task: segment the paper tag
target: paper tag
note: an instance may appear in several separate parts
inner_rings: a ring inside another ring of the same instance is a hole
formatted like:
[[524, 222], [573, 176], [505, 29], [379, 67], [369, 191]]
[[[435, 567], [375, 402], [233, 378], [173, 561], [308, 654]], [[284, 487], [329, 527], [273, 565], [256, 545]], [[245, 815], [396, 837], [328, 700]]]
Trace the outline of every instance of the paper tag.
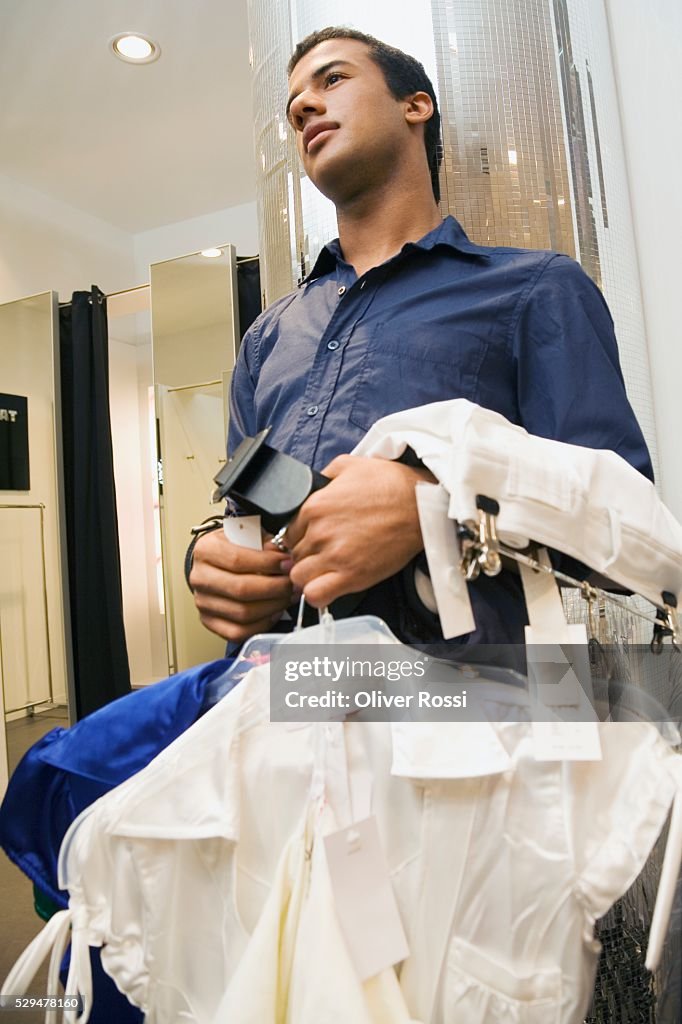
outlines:
[[408, 957], [409, 949], [391, 884], [375, 818], [372, 816], [325, 837], [324, 841], [327, 862], [337, 917], [359, 980], [364, 981]]
[[407, 722], [391, 722], [391, 730], [393, 751], [391, 774], [411, 778], [470, 778], [503, 772], [513, 766], [512, 762], [491, 724], [485, 721], [456, 723], [443, 722], [429, 723], [411, 721]]
[[228, 540], [235, 544], [255, 550], [262, 550], [261, 517], [254, 515], [242, 517], [229, 516], [224, 519], [224, 533]]
[[533, 722], [534, 757], [539, 761], [598, 761], [602, 759], [601, 743], [597, 724], [590, 722], [565, 722]]
[[561, 627], [546, 631], [530, 626], [525, 627], [525, 636], [529, 683], [532, 695], [547, 707], [584, 708], [588, 720], [593, 717], [591, 704], [592, 690], [588, 652], [586, 627], [582, 624], [565, 624]]
[[460, 552], [453, 521], [448, 518], [449, 494], [442, 486], [420, 482], [416, 487], [416, 496], [419, 519], [423, 537], [430, 578], [444, 638], [449, 639], [471, 632], [476, 628], [467, 584], [459, 568]]
[[[533, 720], [532, 731], [535, 758], [540, 761], [593, 761], [602, 759], [598, 722], [592, 701], [593, 697], [587, 645], [587, 634], [584, 624], [565, 624], [560, 629], [555, 626], [548, 630], [526, 627], [526, 646], [530, 695], [535, 707], [538, 720]], [[545, 716], [551, 718], [554, 712], [557, 720], [544, 721]]]

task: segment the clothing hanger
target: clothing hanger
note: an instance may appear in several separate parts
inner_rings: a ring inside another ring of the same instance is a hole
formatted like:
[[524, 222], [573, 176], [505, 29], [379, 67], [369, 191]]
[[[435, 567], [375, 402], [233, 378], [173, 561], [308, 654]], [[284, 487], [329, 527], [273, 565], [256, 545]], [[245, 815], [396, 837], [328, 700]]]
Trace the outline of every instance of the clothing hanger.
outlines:
[[288, 641], [302, 643], [335, 643], [362, 642], [361, 637], [366, 636], [369, 643], [374, 642], [373, 637], [380, 636], [388, 643], [401, 643], [380, 618], [373, 616], [364, 616], [336, 621], [326, 607], [320, 611], [320, 624], [304, 628], [302, 624], [306, 598], [302, 594], [299, 604], [296, 622], [292, 634], [274, 633], [257, 634], [246, 641], [235, 659], [222, 674], [208, 684], [204, 696], [204, 706], [207, 710], [224, 697], [253, 667], [268, 661], [273, 645]]
[[[412, 654], [421, 653], [399, 641], [381, 617], [372, 614], [336, 619], [326, 607], [320, 610], [318, 624], [306, 627], [302, 625], [306, 599], [302, 594], [299, 604], [296, 623], [291, 633], [272, 633], [258, 634], [247, 640], [230, 666], [219, 676], [207, 685], [204, 697], [204, 709], [212, 707], [232, 690], [255, 666], [269, 661], [273, 646], [299, 645], [342, 646], [359, 645], [392, 645], [404, 648]], [[427, 654], [429, 663], [439, 669], [440, 681], [449, 681], [460, 686], [471, 678], [482, 697], [484, 684], [491, 700], [502, 699], [510, 686], [520, 692], [527, 689], [527, 679], [518, 672], [504, 667], [479, 665], [474, 666], [433, 657]], [[386, 679], [376, 678], [372, 680], [372, 689], [383, 690], [391, 686]], [[499, 691], [492, 692], [494, 687], [502, 687]]]

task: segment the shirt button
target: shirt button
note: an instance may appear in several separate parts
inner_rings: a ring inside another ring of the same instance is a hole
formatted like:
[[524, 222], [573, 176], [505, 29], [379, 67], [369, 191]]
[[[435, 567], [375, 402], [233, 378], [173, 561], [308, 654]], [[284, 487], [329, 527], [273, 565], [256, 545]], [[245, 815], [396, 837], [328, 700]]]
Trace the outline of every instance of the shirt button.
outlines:
[[333, 351], [337, 350], [338, 349], [340, 344], [338, 340], [332, 340], [328, 342], [327, 346], [328, 350]]
[[345, 285], [338, 288], [338, 295], [341, 296], [345, 293], [346, 289]]
[[319, 411], [319, 407], [316, 405], [312, 405], [308, 407], [307, 411], [307, 415], [311, 417], [316, 415]]

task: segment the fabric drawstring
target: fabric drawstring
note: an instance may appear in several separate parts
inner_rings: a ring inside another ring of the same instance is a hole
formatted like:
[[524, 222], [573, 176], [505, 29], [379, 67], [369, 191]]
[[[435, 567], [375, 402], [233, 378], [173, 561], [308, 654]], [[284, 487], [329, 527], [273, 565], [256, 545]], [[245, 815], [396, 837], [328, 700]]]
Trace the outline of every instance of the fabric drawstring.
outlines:
[[[47, 997], [59, 997], [58, 984], [59, 967], [68, 939], [69, 930], [72, 920], [72, 910], [66, 909], [54, 914], [43, 928], [21, 954], [10, 971], [2, 987], [1, 995], [13, 994], [24, 995], [50, 950], [51, 954], [48, 976]], [[56, 1009], [46, 1009], [45, 1024], [57, 1024]], [[67, 986], [67, 995], [71, 993]]]
[[92, 977], [87, 927], [87, 916], [84, 922], [79, 922], [78, 916], [74, 916], [71, 944], [71, 956], [69, 970], [65, 989], [67, 994], [80, 996], [82, 1001], [82, 1007], [81, 1011], [69, 1009], [65, 1012], [64, 1019], [69, 1024], [88, 1024], [93, 1002]]
[[[65, 909], [54, 914], [43, 928], [20, 955], [5, 980], [0, 994], [24, 995], [49, 952], [50, 956], [46, 994], [48, 998], [59, 998], [59, 972], [61, 963], [69, 938], [69, 932], [73, 924], [71, 959], [65, 993], [68, 997], [81, 996], [82, 1010], [65, 1008], [62, 1019], [69, 1024], [87, 1024], [92, 1006], [92, 981], [89, 948], [86, 929], [79, 927], [71, 909]], [[57, 1024], [59, 1011], [55, 1008], [47, 1008], [45, 1016], [45, 1024]]]
[[[55, 938], [50, 958], [47, 980], [47, 996], [54, 996], [59, 990], [59, 976], [60, 968], [69, 939], [69, 929], [71, 921], [68, 916]], [[58, 1012], [56, 1008], [49, 1008], [45, 1016], [45, 1024], [58, 1024]], [[68, 988], [65, 993], [71, 994]], [[70, 914], [70, 910], [65, 913]]]

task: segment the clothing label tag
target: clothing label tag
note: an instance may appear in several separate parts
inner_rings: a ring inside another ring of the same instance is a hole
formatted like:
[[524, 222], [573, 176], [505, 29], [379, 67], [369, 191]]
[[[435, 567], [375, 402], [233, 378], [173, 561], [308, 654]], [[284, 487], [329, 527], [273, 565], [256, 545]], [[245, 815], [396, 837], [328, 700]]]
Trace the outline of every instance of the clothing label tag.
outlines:
[[253, 514], [253, 516], [237, 517], [233, 516], [224, 518], [224, 533], [228, 540], [237, 545], [256, 550], [262, 550], [261, 517]]
[[416, 496], [419, 519], [423, 537], [430, 578], [444, 638], [449, 639], [471, 632], [476, 628], [467, 584], [459, 566], [461, 556], [456, 536], [454, 522], [448, 518], [449, 494], [442, 486], [419, 482], [416, 487]]
[[537, 761], [598, 761], [602, 759], [601, 743], [597, 723], [587, 722], [565, 722], [533, 722], [533, 732], [534, 754]]
[[348, 948], [351, 960], [360, 980], [364, 981], [385, 969], [407, 958], [409, 949], [392, 888], [375, 818], [372, 816], [325, 837], [324, 841], [327, 862], [338, 920]]
[[585, 709], [588, 720], [594, 717], [591, 707], [592, 688], [588, 654], [586, 627], [582, 624], [565, 624], [561, 627], [544, 630], [529, 626], [525, 627], [525, 635], [529, 684], [532, 696], [548, 707]]
[[536, 719], [532, 726], [532, 732], [535, 758], [540, 761], [557, 761], [561, 760], [588, 761], [602, 760], [602, 753], [597, 718], [593, 705], [592, 685], [587, 648], [587, 634], [584, 624], [565, 624], [561, 626], [553, 623], [550, 628], [526, 627], [526, 643], [529, 689]]
[[391, 729], [393, 752], [391, 774], [411, 778], [470, 778], [503, 772], [512, 766], [512, 762], [490, 722], [444, 722], [432, 723], [410, 722], [391, 722]]

